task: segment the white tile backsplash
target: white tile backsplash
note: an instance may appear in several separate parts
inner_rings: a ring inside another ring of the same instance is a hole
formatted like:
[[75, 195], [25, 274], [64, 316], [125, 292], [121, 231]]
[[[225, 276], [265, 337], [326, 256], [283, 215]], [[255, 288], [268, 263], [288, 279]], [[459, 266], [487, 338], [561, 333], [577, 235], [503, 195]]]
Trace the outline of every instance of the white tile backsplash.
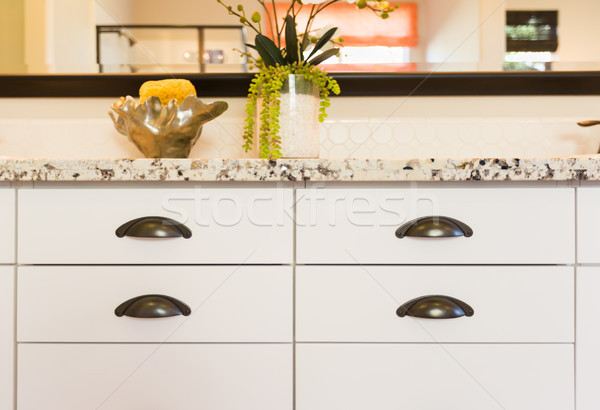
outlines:
[[[577, 127], [576, 122], [586, 119], [595, 119], [593, 106], [600, 106], [600, 98], [578, 97], [518, 97], [504, 98], [480, 97], [451, 99], [434, 97], [409, 99], [396, 107], [403, 98], [334, 98], [328, 119], [321, 126], [321, 158], [405, 158], [426, 157], [449, 158], [494, 157], [542, 157], [565, 156], [596, 153], [600, 140], [600, 129]], [[0, 156], [15, 157], [80, 159], [117, 158], [134, 158], [143, 156], [125, 137], [116, 131], [106, 113], [112, 99], [102, 99], [92, 102], [87, 99], [53, 100], [53, 105], [64, 105], [63, 111], [54, 106], [50, 117], [44, 108], [48, 101], [0, 99]], [[221, 117], [205, 125], [200, 139], [189, 155], [194, 158], [247, 158], [252, 156], [241, 149], [244, 121], [244, 99], [229, 99], [230, 109]], [[523, 99], [529, 99], [532, 107], [530, 116], [525, 112]], [[29, 109], [30, 115], [26, 116], [14, 105]], [[544, 111], [540, 104], [547, 104], [547, 115], [541, 115]], [[78, 100], [87, 100], [79, 109]], [[462, 105], [464, 113], [459, 110]]]
[[323, 127], [324, 131], [321, 136], [322, 144], [322, 157], [337, 158], [344, 158], [351, 154], [352, 157], [363, 158], [452, 157], [538, 157], [574, 155], [595, 153], [598, 148], [598, 133], [591, 129], [580, 128], [576, 124], [578, 118], [539, 118], [469, 118], [459, 119], [429, 118], [402, 120], [389, 120], [384, 123], [369, 121], [348, 123], [330, 120]]

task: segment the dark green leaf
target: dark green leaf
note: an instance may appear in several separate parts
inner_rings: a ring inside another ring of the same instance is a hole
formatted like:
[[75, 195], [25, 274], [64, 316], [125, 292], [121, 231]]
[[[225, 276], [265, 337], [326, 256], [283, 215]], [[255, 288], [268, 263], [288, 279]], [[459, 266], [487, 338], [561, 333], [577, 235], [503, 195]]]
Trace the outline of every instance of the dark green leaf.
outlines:
[[281, 51], [277, 47], [274, 42], [267, 37], [258, 33], [255, 40], [256, 47], [259, 54], [267, 66], [275, 66], [276, 64], [287, 65], [283, 57]]
[[276, 64], [274, 59], [270, 57], [272, 56], [268, 53], [260, 46], [259, 46], [257, 42], [257, 50], [263, 61], [265, 65], [265, 66], [270, 67], [268, 66], [273, 66]]
[[308, 62], [310, 64], [315, 66], [323, 62], [329, 58], [338, 54], [339, 50], [340, 49], [333, 48], [328, 50], [327, 50], [318, 55]]
[[319, 50], [331, 39], [337, 30], [336, 26], [328, 31], [319, 39], [314, 48], [310, 54], [307, 59], [308, 60]]
[[298, 40], [296, 31], [295, 22], [293, 16], [287, 15], [285, 19], [285, 36], [287, 55], [286, 54], [288, 65], [298, 61]]
[[256, 46], [253, 45], [249, 43], [245, 43], [245, 46], [251, 48], [255, 50], [257, 50]]
[[308, 34], [304, 36], [303, 39], [300, 52], [300, 57], [303, 61], [304, 60], [304, 56], [303, 54], [307, 47], [309, 46], [310, 42], [310, 37]]

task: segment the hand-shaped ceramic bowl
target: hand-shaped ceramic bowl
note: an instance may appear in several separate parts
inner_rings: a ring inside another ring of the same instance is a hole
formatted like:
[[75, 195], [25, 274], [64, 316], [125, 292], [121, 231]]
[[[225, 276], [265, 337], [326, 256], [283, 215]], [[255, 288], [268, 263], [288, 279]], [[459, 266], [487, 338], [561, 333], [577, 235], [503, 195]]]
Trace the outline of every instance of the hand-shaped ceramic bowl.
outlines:
[[131, 96], [121, 97], [111, 106], [112, 110], [109, 114], [113, 121], [116, 129], [122, 134], [127, 136], [147, 158], [187, 158], [193, 146], [201, 135], [203, 124], [217, 117], [227, 110], [228, 104], [222, 101], [206, 104], [194, 96], [189, 96], [178, 106], [175, 100], [171, 100], [166, 107], [162, 105], [158, 97], [150, 97], [144, 103], [138, 104]]

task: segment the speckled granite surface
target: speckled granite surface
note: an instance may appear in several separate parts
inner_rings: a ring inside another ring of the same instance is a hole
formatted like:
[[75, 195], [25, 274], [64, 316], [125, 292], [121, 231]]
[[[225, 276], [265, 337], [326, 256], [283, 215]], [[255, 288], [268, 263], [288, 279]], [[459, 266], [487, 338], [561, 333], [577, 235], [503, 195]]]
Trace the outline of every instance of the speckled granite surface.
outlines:
[[247, 160], [145, 159], [101, 160], [44, 160], [10, 159], [0, 160], [0, 181], [215, 181], [537, 181], [544, 180], [561, 181], [600, 180], [600, 155], [568, 158], [540, 159], [434, 159], [386, 160], [378, 159], [360, 160], [356, 159], [340, 160], [317, 159], [313, 160], [283, 160], [273, 161], [253, 159]]

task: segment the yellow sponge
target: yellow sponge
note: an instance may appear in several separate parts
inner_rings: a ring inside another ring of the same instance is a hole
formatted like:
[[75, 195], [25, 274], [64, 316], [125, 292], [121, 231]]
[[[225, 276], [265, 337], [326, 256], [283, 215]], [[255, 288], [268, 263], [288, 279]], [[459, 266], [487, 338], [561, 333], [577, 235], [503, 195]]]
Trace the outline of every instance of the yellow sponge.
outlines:
[[175, 99], [177, 104], [181, 104], [190, 94], [196, 96], [196, 91], [193, 85], [190, 81], [183, 79], [166, 79], [168, 80], [152, 81], [148, 81], [141, 85], [139, 92], [140, 96], [140, 104], [152, 96], [156, 96], [159, 97], [162, 105], [167, 105], [171, 99]]

